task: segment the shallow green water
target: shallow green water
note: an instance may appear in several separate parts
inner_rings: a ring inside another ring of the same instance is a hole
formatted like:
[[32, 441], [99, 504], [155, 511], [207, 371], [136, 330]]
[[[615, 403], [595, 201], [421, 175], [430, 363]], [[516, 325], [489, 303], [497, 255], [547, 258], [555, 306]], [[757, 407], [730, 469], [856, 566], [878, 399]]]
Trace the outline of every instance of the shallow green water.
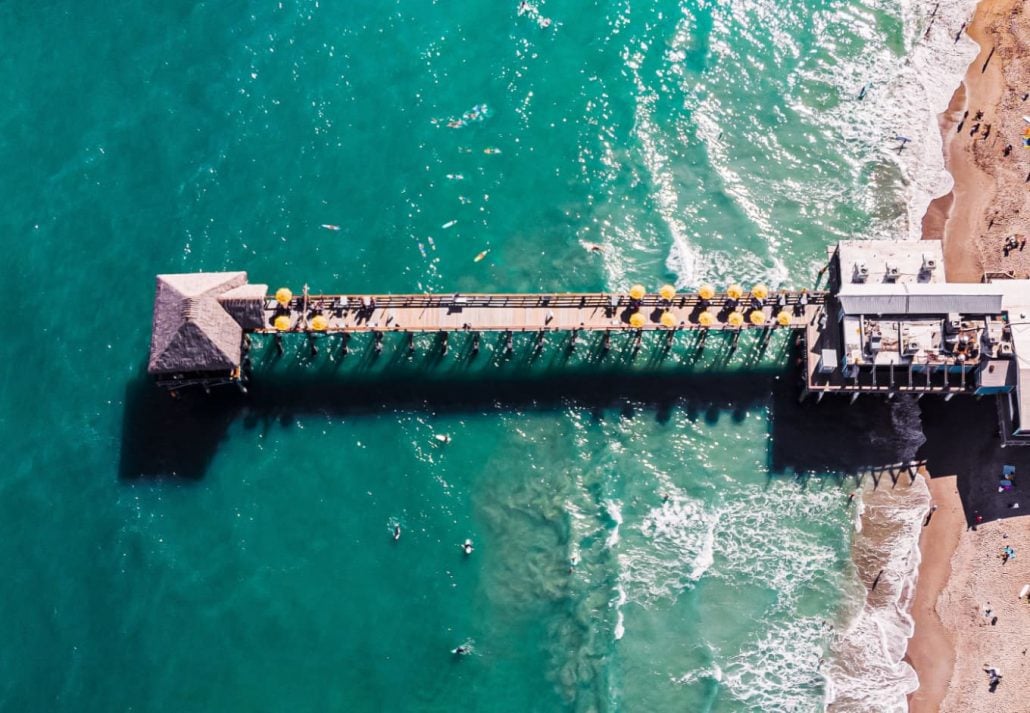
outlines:
[[[665, 354], [656, 343], [599, 378], [581, 349], [568, 365], [558, 350], [505, 367], [489, 349], [471, 366], [455, 353], [439, 364], [370, 364], [360, 351], [343, 361], [328, 347], [313, 361], [294, 343], [282, 360], [259, 361], [252, 403], [207, 409], [193, 434], [143, 380], [155, 272], [245, 269], [254, 281], [324, 291], [593, 291], [672, 281], [687, 289], [704, 280], [810, 285], [833, 240], [890, 232], [906, 219], [901, 171], [851, 121], [855, 92], [878, 67], [892, 66], [911, 38], [894, 3], [815, 0], [633, 4], [551, 0], [519, 15], [517, 3], [72, 3], [6, 3], [0, 9], [0, 155], [5, 183], [0, 218], [9, 324], [2, 341], [0, 415], [8, 456], [0, 487], [0, 556], [6, 564], [0, 704], [4, 710], [320, 710], [817, 710], [825, 685], [816, 665], [828, 642], [824, 621], [845, 616], [851, 521], [832, 477], [805, 487], [787, 475], [787, 460], [825, 473], [819, 458], [777, 456], [775, 410], [794, 401], [785, 343], [777, 338], [762, 357], [749, 341], [731, 358], [717, 339], [696, 359], [686, 337]], [[447, 388], [429, 388], [402, 377], [429, 376]], [[449, 651], [465, 641], [474, 652], [457, 660]], [[466, 559], [457, 546], [467, 537], [477, 549]], [[605, 255], [586, 252], [581, 241], [603, 244]], [[478, 118], [448, 126], [483, 103]]]

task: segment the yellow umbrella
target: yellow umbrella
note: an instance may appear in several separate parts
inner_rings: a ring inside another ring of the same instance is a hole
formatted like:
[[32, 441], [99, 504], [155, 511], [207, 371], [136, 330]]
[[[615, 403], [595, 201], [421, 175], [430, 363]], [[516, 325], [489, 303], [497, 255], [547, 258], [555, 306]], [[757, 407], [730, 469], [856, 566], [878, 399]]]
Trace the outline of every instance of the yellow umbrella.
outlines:
[[769, 293], [768, 287], [764, 284], [760, 283], [752, 287], [751, 293], [753, 297], [759, 300], [764, 300], [768, 297]]
[[293, 297], [292, 292], [288, 288], [282, 287], [277, 290], [275, 294], [275, 298], [278, 303], [284, 307], [289, 305]]
[[642, 300], [646, 293], [645, 287], [639, 284], [634, 284], [630, 289], [629, 294], [632, 299], [637, 300]]
[[318, 331], [325, 331], [329, 325], [328, 319], [320, 314], [313, 317], [310, 323], [311, 329]]
[[661, 287], [659, 291], [660, 296], [665, 300], [670, 301], [674, 298], [676, 294], [676, 290], [674, 286], [667, 284]]
[[699, 297], [704, 300], [709, 300], [713, 298], [715, 294], [715, 289], [711, 284], [705, 283], [699, 287], [698, 292]]
[[699, 324], [703, 327], [712, 327], [716, 322], [716, 318], [711, 312], [705, 311], [699, 315], [698, 320]]
[[629, 322], [632, 327], [637, 328], [641, 328], [646, 324], [646, 319], [644, 315], [640, 312], [635, 312], [630, 318]]
[[289, 329], [291, 325], [290, 318], [284, 315], [280, 315], [274, 319], [274, 325], [275, 329], [281, 331], [285, 331]]
[[743, 294], [743, 289], [739, 284], [733, 283], [727, 288], [726, 293], [730, 299], [737, 300], [741, 298]]
[[784, 310], [778, 313], [776, 317], [777, 323], [781, 326], [785, 327], [790, 325], [792, 320], [791, 314], [788, 311]]
[[663, 327], [672, 328], [676, 326], [677, 322], [675, 316], [670, 312], [664, 312], [661, 316], [660, 321]]
[[762, 311], [757, 309], [752, 311], [749, 315], [749, 320], [753, 325], [760, 326], [765, 324], [766, 319]]
[[738, 311], [733, 311], [728, 315], [727, 322], [730, 326], [735, 327], [740, 327], [744, 324], [744, 319], [743, 314]]

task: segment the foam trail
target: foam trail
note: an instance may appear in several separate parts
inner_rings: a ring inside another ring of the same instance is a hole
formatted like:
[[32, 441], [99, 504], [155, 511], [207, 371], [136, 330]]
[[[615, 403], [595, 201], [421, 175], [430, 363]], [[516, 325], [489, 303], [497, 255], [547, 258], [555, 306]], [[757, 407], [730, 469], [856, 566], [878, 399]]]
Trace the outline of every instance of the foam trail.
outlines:
[[[932, 199], [951, 191], [954, 181], [944, 165], [942, 140], [937, 116], [946, 110], [952, 96], [966, 70], [980, 49], [964, 32], [956, 42], [955, 37], [975, 9], [976, 0], [941, 0], [928, 35], [929, 15], [937, 2], [911, 0], [903, 5], [902, 12], [906, 35], [912, 43], [903, 63], [898, 68], [896, 59], [882, 87], [870, 76], [872, 86], [863, 103], [851, 106], [858, 120], [853, 123], [856, 138], [879, 145], [881, 157], [896, 163], [903, 173], [906, 211], [903, 221], [887, 230], [882, 237], [920, 239], [924, 214]], [[896, 134], [912, 139], [901, 152], [897, 151]]]
[[[831, 646], [831, 660], [826, 669], [826, 704], [843, 713], [871, 711], [907, 711], [907, 694], [919, 687], [916, 673], [904, 659], [908, 641], [914, 631], [914, 623], [910, 613], [920, 561], [919, 538], [923, 520], [929, 507], [930, 495], [924, 480], [906, 468], [883, 472], [867, 478], [861, 500], [861, 527], [853, 543], [852, 554], [857, 576], [847, 594], [853, 614], [844, 630]], [[925, 439], [921, 431], [919, 410], [914, 401], [898, 401], [891, 413], [893, 430], [911, 458]]]
[[854, 553], [861, 581], [851, 594], [852, 598], [861, 602], [857, 612], [832, 647], [833, 658], [826, 671], [827, 687], [826, 702], [842, 713], [869, 711], [907, 711], [907, 694], [919, 687], [915, 671], [903, 660], [914, 626], [910, 613], [920, 559], [918, 540], [922, 522], [929, 505], [929, 493], [923, 480], [919, 477], [909, 487], [885, 487], [866, 492], [867, 509], [863, 531], [856, 541]]

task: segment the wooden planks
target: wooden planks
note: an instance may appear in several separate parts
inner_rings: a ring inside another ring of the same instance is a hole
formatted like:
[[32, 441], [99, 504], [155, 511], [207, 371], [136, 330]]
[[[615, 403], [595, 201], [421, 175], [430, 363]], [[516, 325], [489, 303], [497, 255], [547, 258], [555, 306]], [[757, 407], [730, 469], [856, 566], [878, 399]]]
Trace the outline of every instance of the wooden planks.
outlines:
[[[700, 329], [699, 314], [707, 311], [716, 319], [712, 329], [735, 329], [724, 322], [734, 308], [745, 316], [743, 328], [756, 328], [749, 318], [752, 312], [760, 311], [765, 319], [759, 327], [774, 326], [781, 301], [792, 316], [790, 328], [799, 329], [811, 323], [826, 298], [826, 292], [784, 292], [774, 294], [762, 302], [744, 298], [733, 303], [726, 295], [717, 295], [705, 304], [695, 295], [682, 295], [668, 302], [653, 294], [635, 302], [624, 295], [595, 294], [433, 295], [312, 295], [295, 298], [286, 309], [269, 299], [265, 309], [265, 327], [255, 332], [311, 331], [310, 319], [319, 314], [328, 320], [328, 332], [404, 331], [425, 332], [468, 330], [472, 331], [605, 330], [637, 330], [630, 323], [630, 315], [638, 311], [645, 317], [644, 330], [666, 329], [660, 323], [662, 313], [672, 313], [678, 329]], [[289, 321], [288, 330], [276, 330], [276, 317], [286, 317]]]

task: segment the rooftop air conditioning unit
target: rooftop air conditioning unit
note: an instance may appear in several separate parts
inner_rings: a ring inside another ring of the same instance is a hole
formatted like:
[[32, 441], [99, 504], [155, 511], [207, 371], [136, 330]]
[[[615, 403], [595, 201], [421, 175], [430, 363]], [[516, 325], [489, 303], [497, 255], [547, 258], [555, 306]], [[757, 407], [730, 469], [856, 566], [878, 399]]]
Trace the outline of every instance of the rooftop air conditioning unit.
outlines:
[[885, 270], [885, 279], [890, 282], [894, 282], [898, 279], [900, 275], [900, 271], [897, 265], [893, 263], [887, 262]]
[[869, 269], [864, 260], [855, 261], [854, 270], [853, 281], [861, 283], [866, 281], [869, 275]]
[[930, 273], [934, 272], [937, 266], [937, 261], [935, 257], [929, 255], [923, 254], [922, 269], [925, 273]]
[[999, 345], [998, 352], [1000, 356], [1013, 356], [1013, 351], [1012, 344], [1009, 342], [1004, 342]]

